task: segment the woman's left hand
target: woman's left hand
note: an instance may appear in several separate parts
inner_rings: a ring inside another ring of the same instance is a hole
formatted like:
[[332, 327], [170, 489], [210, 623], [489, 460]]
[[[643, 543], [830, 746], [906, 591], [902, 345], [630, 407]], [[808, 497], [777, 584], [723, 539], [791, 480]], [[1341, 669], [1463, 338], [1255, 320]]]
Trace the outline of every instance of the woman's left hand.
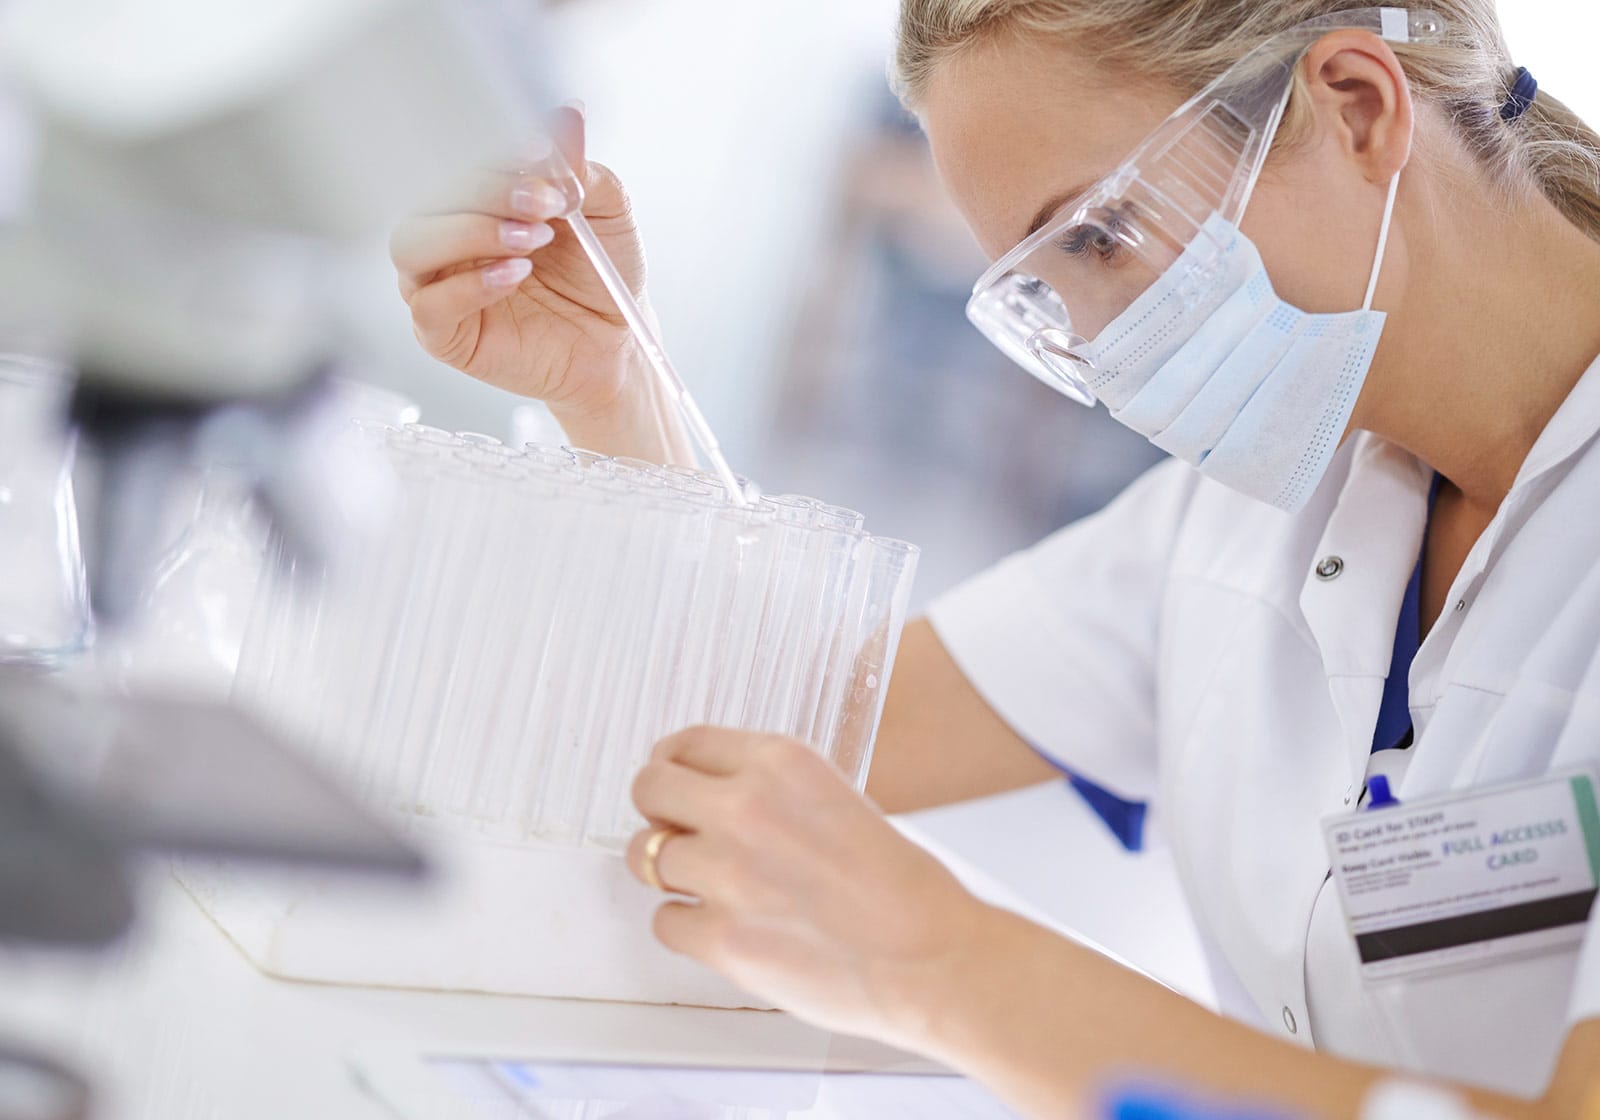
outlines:
[[784, 737], [696, 727], [663, 740], [633, 785], [634, 802], [653, 826], [635, 836], [628, 849], [628, 866], [644, 882], [645, 844], [658, 827], [678, 829], [659, 850], [656, 869], [664, 887], [697, 900], [667, 902], [656, 912], [655, 933], [668, 948], [695, 958], [739, 985], [820, 1026], [914, 1048], [927, 1037], [941, 985], [974, 956], [990, 909], [968, 893], [936, 859], [903, 837], [830, 763], [804, 744]]

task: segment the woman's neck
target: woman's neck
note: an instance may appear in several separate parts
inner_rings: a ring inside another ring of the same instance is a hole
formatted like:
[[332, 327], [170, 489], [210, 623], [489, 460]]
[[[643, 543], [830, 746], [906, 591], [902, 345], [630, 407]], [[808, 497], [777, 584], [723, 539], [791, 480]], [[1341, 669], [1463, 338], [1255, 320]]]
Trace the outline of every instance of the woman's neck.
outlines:
[[1404, 296], [1391, 308], [1379, 294], [1378, 306], [1389, 310], [1389, 323], [1369, 380], [1358, 403], [1351, 425], [1374, 432], [1412, 452], [1458, 488], [1469, 505], [1492, 514], [1506, 496], [1532, 447], [1579, 379], [1600, 354], [1600, 246], [1538, 194], [1509, 206], [1486, 195], [1464, 207], [1462, 184], [1422, 183], [1408, 210], [1417, 216], [1399, 244]]

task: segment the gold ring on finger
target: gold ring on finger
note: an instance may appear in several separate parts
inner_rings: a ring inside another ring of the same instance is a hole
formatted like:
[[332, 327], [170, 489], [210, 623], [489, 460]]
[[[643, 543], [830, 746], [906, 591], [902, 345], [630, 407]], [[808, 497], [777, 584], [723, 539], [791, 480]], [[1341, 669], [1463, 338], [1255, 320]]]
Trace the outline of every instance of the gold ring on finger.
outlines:
[[668, 840], [682, 833], [682, 830], [673, 826], [664, 826], [653, 831], [646, 841], [641, 862], [641, 868], [644, 880], [653, 889], [663, 892], [668, 891], [660, 876], [658, 865], [661, 852]]

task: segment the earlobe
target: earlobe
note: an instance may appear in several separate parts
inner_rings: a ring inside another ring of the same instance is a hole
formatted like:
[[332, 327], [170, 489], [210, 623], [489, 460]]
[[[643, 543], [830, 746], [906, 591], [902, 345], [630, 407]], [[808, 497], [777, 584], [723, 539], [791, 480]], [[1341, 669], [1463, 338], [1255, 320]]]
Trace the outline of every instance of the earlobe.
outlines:
[[1387, 184], [1405, 165], [1409, 158], [1414, 125], [1413, 107], [1408, 80], [1397, 57], [1387, 43], [1369, 32], [1334, 32], [1315, 43], [1304, 58], [1304, 73], [1314, 110], [1324, 126], [1334, 133], [1350, 158], [1363, 165], [1369, 181]]

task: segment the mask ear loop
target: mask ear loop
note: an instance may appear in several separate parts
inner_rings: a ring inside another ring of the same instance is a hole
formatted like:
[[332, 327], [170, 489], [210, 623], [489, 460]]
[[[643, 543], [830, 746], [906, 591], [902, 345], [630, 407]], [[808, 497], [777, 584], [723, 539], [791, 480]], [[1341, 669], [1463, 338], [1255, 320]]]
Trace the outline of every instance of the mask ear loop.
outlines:
[[1371, 311], [1384, 260], [1397, 196], [1399, 172], [1392, 179], [1389, 187], [1378, 240], [1374, 263], [1362, 307], [1363, 311]]

